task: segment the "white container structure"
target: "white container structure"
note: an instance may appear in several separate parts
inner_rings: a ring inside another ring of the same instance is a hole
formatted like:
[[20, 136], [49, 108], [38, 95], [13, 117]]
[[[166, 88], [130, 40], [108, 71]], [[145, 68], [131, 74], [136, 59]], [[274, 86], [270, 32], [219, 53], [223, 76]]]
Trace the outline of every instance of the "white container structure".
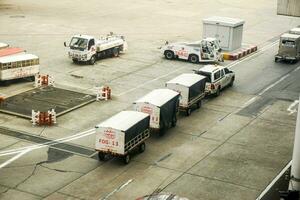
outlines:
[[202, 100], [205, 96], [205, 91], [206, 77], [201, 75], [196, 74], [192, 74], [186, 73], [187, 74], [182, 74], [167, 82], [166, 83], [166, 87], [180, 93], [179, 108], [181, 110], [186, 112], [186, 113], [188, 117], [191, 113], [191, 107], [195, 104], [196, 104], [198, 109], [199, 107], [200, 109]]
[[35, 75], [39, 73], [39, 60], [38, 56], [31, 54], [17, 54], [19, 55], [14, 55], [10, 56], [0, 57], [0, 82], [16, 79], [24, 78], [29, 77], [34, 81], [35, 77]]
[[176, 115], [178, 111], [179, 102], [179, 98], [180, 94], [177, 92], [166, 88], [164, 89], [156, 89], [147, 94], [133, 103], [133, 109], [140, 112], [146, 113], [150, 115], [150, 128], [155, 129], [161, 130], [159, 134], [163, 134], [165, 130], [171, 126], [176, 126], [177, 119]]
[[141, 153], [145, 150], [145, 145], [144, 141], [150, 136], [149, 129], [149, 115], [141, 112], [131, 111], [122, 111], [96, 126], [96, 133], [95, 150], [99, 152], [99, 160], [105, 160], [106, 155], [111, 155], [116, 156], [123, 157], [125, 164], [129, 163], [130, 159], [130, 152], [134, 149], [138, 147]]
[[245, 21], [241, 19], [232, 18], [215, 16], [214, 17], [210, 17], [205, 19], [203, 19], [203, 38], [212, 37], [216, 38], [220, 40], [220, 46], [222, 50], [231, 51], [235, 50], [241, 47], [242, 42], [243, 28]]

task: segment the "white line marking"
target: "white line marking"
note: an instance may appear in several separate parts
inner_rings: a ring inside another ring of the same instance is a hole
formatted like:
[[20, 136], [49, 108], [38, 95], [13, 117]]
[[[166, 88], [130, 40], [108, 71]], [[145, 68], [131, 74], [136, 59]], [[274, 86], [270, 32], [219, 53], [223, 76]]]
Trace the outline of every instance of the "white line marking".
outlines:
[[297, 112], [298, 104], [299, 104], [299, 100], [295, 100], [292, 104], [291, 103], [287, 110], [289, 113], [289, 115], [293, 115], [292, 114]]
[[17, 155], [6, 161], [0, 165], [0, 169], [1, 169], [6, 166], [8, 165], [19, 158], [24, 155], [30, 151], [32, 150], [30, 149], [26, 149], [28, 150], [25, 150], [21, 152]]
[[128, 180], [127, 182], [115, 189], [110, 193], [106, 196], [100, 199], [101, 200], [106, 200], [115, 193], [119, 191], [128, 185], [134, 180], [132, 179]]
[[27, 149], [33, 150], [42, 148], [57, 144], [66, 142], [81, 138], [95, 133], [95, 129], [91, 129], [74, 135], [47, 142], [42, 144], [33, 145], [16, 149], [9, 150], [3, 151], [0, 152], [0, 157], [14, 154], [21, 153], [24, 151], [29, 150]]
[[292, 161], [290, 161], [285, 167], [272, 181], [259, 196], [256, 200], [261, 200], [262, 197], [263, 199], [263, 197], [270, 189], [276, 182], [287, 170], [291, 165]]
[[151, 80], [144, 82], [146, 83], [141, 84], [136, 87], [132, 88], [131, 89], [121, 93], [115, 96], [121, 96], [133, 91], [139, 88], [140, 88], [145, 85], [160, 79], [165, 77], [178, 71], [182, 70], [182, 69], [186, 67], [179, 67], [181, 68], [176, 69], [178, 70], [172, 71], [169, 73], [163, 75]]

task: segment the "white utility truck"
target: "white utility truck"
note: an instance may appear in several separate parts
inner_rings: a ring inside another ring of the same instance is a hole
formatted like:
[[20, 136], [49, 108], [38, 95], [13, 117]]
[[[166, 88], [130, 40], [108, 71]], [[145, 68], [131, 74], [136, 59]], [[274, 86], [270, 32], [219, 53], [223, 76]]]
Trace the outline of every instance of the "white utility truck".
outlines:
[[294, 63], [300, 60], [300, 34], [297, 34], [285, 33], [280, 37], [279, 48], [278, 52], [275, 56], [275, 62], [284, 61], [289, 61], [290, 63]]
[[133, 103], [133, 109], [140, 112], [146, 113], [150, 115], [150, 128], [155, 131], [155, 130], [159, 131], [159, 135], [163, 135], [167, 129], [171, 127], [175, 127], [177, 122], [177, 115], [179, 103], [179, 99], [180, 95], [178, 92], [165, 88], [163, 89], [156, 89], [147, 94]]
[[30, 54], [19, 54], [15, 55], [0, 57], [0, 83], [5, 84], [10, 80], [25, 78], [30, 78], [32, 82], [33, 81], [35, 80], [35, 75], [39, 73], [40, 69], [39, 66], [39, 60], [38, 56]]
[[195, 73], [206, 77], [206, 82], [205, 91], [207, 95], [211, 95], [212, 94], [216, 96], [219, 96], [222, 89], [228, 86], [232, 86], [234, 82], [235, 78], [235, 73], [227, 68], [219, 65], [207, 65], [197, 70], [195, 70]]
[[124, 36], [116, 35], [112, 33], [106, 36], [100, 37], [100, 39], [96, 39], [95, 37], [86, 35], [77, 35], [73, 36], [68, 46], [67, 46], [65, 41], [63, 46], [68, 47], [68, 55], [75, 63], [80, 61], [84, 62], [88, 62], [93, 65], [96, 61], [96, 60], [101, 58], [110, 56], [115, 57], [119, 56], [120, 53], [124, 53], [127, 49], [127, 43], [125, 40]]
[[206, 38], [200, 41], [190, 42], [186, 42], [170, 43], [170, 45], [167, 41], [164, 47], [162, 47], [162, 52], [164, 55], [166, 59], [182, 59], [187, 60], [193, 63], [204, 62], [215, 62], [215, 63], [220, 61], [223, 62], [223, 56], [221, 53], [221, 49], [219, 45], [219, 41], [215, 38]]
[[192, 107], [193, 105], [197, 105], [197, 108], [201, 108], [202, 100], [205, 96], [205, 91], [206, 77], [201, 75], [188, 73], [184, 73], [186, 74], [182, 74], [167, 82], [166, 83], [166, 87], [180, 93], [179, 108], [180, 111], [185, 111], [187, 116], [191, 115]]
[[96, 126], [96, 136], [95, 149], [99, 152], [98, 155], [100, 160], [105, 160], [108, 155], [119, 157], [122, 157], [125, 164], [127, 164], [130, 162], [131, 154], [133, 150], [138, 148], [141, 153], [145, 150], [145, 140], [150, 137], [149, 127], [149, 123], [150, 119], [149, 115], [141, 112], [131, 111], [122, 111]]
[[8, 47], [9, 45], [5, 43], [1, 43], [0, 41], [0, 49], [3, 49]]

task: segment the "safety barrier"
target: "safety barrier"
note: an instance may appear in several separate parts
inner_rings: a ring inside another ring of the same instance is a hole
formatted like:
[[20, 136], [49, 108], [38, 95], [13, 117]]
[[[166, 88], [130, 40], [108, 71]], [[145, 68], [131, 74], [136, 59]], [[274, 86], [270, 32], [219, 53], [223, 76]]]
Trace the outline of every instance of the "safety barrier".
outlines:
[[48, 86], [52, 85], [52, 86], [54, 85], [54, 81], [52, 76], [48, 75], [44, 75], [38, 74], [35, 77], [35, 82], [34, 86], [37, 87], [41, 87]]
[[226, 53], [228, 52], [223, 53], [223, 56], [224, 60], [236, 60], [246, 56], [246, 55], [250, 54], [258, 50], [257, 46], [250, 46], [246, 48], [243, 48], [240, 50], [236, 52], [230, 53]]
[[52, 109], [50, 110], [45, 112], [37, 111], [32, 110], [32, 123], [34, 126], [37, 125], [41, 126], [42, 125], [47, 125], [52, 126], [50, 125], [56, 124], [56, 113], [54, 109]]
[[97, 101], [102, 100], [107, 100], [111, 99], [111, 89], [107, 86], [103, 86], [101, 87], [97, 87], [95, 88], [96, 94], [96, 99]]

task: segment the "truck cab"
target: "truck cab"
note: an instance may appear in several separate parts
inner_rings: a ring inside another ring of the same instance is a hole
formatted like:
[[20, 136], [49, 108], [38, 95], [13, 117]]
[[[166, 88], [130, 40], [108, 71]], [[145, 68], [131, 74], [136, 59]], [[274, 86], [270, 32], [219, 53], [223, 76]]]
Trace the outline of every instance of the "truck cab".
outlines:
[[96, 53], [95, 42], [95, 38], [90, 36], [84, 35], [74, 35], [71, 39], [70, 43], [69, 44], [68, 55], [74, 62], [81, 61], [89, 61], [94, 54]]
[[286, 34], [281, 35], [280, 40], [278, 53], [275, 57], [275, 62], [277, 62], [283, 60], [288, 61], [291, 63], [297, 62], [300, 58], [300, 35], [288, 33], [284, 33]]
[[235, 78], [235, 76], [234, 72], [225, 67], [218, 65], [207, 65], [197, 70], [195, 70], [195, 73], [207, 77], [205, 89], [206, 94], [211, 95], [219, 96], [221, 90], [228, 86], [232, 86], [234, 82]]
[[74, 35], [71, 40], [68, 46], [64, 43], [65, 47], [68, 47], [68, 56], [75, 62], [89, 62], [90, 64], [94, 64], [96, 60], [102, 57], [107, 56], [117, 57], [121, 53], [125, 52], [127, 49], [127, 43], [125, 40], [124, 36], [116, 35], [111, 33], [106, 36], [103, 36], [98, 39], [92, 36], [84, 35]]

